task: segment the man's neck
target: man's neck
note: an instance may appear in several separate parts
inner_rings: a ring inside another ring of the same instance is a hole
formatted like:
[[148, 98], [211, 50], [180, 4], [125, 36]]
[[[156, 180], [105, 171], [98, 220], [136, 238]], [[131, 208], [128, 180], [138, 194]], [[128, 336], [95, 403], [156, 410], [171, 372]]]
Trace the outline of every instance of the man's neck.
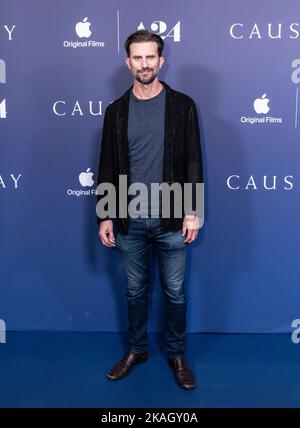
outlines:
[[157, 77], [154, 81], [149, 84], [143, 84], [139, 82], [135, 79], [133, 84], [133, 88], [132, 89], [135, 96], [140, 99], [149, 99], [159, 94], [163, 88], [163, 86], [159, 81]]

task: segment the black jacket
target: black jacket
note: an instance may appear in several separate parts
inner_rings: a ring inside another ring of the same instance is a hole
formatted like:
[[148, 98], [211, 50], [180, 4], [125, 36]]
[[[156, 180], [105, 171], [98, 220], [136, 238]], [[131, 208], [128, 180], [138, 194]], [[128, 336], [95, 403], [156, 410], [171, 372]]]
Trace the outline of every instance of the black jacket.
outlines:
[[[193, 183], [193, 210], [195, 206], [196, 189], [195, 183], [203, 183], [203, 170], [199, 128], [197, 112], [195, 104], [191, 97], [173, 89], [163, 81], [159, 81], [166, 87], [165, 132], [163, 170], [163, 182], [170, 184], [175, 182], [184, 183]], [[106, 109], [104, 117], [97, 185], [106, 182], [114, 184], [117, 192], [116, 199], [116, 216], [120, 233], [126, 234], [128, 218], [119, 218], [118, 193], [119, 174], [127, 175], [128, 179], [127, 190], [129, 185], [129, 165], [127, 128], [128, 124], [129, 98], [133, 84], [122, 96], [111, 103]], [[181, 229], [184, 211], [181, 219], [174, 217], [174, 202], [171, 196], [171, 218], [162, 218], [162, 225], [168, 230], [176, 231]], [[109, 219], [109, 217], [101, 218], [97, 217], [97, 223]], [[97, 195], [97, 202], [106, 195]]]

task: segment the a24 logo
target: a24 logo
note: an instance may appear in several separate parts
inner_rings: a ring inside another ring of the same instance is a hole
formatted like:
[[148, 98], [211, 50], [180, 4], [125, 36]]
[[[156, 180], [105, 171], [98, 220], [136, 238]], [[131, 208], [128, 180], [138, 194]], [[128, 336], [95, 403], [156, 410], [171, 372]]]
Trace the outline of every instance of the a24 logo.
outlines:
[[[173, 38], [174, 43], [175, 42], [180, 42], [181, 37], [180, 30], [180, 22], [179, 20], [167, 33], [167, 25], [164, 21], [155, 20], [157, 21], [152, 22], [150, 29], [163, 39], [167, 37]], [[141, 29], [145, 29], [143, 22], [140, 22], [140, 23], [137, 29], [139, 30]], [[163, 34], [166, 33], [168, 34]]]
[[0, 344], [2, 344], [6, 343], [6, 325], [4, 320], [0, 319]]
[[292, 323], [291, 327], [296, 329], [292, 332], [292, 334], [291, 338], [293, 343], [297, 344], [300, 343], [300, 319], [294, 319]]

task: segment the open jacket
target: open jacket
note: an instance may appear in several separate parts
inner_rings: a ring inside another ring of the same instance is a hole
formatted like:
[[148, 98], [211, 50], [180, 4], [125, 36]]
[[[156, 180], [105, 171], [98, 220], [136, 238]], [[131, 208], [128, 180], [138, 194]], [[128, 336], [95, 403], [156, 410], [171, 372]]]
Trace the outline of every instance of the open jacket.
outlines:
[[[173, 89], [163, 81], [159, 81], [166, 87], [165, 126], [165, 132], [163, 166], [163, 182], [170, 184], [177, 182], [182, 183], [182, 192], [184, 196], [183, 183], [192, 183], [192, 193], [193, 209], [195, 209], [196, 183], [203, 183], [203, 170], [199, 128], [197, 112], [195, 104], [191, 97]], [[119, 175], [127, 175], [127, 195], [130, 182], [127, 126], [128, 128], [129, 98], [133, 84], [122, 96], [111, 103], [106, 109], [104, 118], [97, 185], [106, 182], [114, 184], [116, 191], [116, 217], [120, 233], [127, 234], [128, 218], [119, 218]], [[162, 226], [168, 230], [177, 231], [182, 228], [183, 218], [185, 213], [182, 205], [182, 218], [175, 218], [174, 213], [174, 202], [171, 195], [170, 218], [162, 218]], [[101, 218], [97, 217], [97, 223], [111, 218], [109, 217]], [[96, 195], [98, 201], [106, 195]]]

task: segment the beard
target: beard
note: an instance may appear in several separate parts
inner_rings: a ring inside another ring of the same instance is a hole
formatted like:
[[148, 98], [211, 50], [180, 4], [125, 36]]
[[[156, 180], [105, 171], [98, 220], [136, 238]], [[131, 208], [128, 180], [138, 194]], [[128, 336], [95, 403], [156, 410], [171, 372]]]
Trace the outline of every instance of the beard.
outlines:
[[139, 71], [135, 75], [135, 79], [142, 84], [146, 84], [145, 85], [152, 83], [154, 81], [158, 74], [159, 73], [151, 70], [146, 69], [148, 70], [144, 70], [141, 72], [145, 71], [149, 71], [151, 73], [152, 71], [152, 73], [149, 77], [145, 78], [142, 77]]

